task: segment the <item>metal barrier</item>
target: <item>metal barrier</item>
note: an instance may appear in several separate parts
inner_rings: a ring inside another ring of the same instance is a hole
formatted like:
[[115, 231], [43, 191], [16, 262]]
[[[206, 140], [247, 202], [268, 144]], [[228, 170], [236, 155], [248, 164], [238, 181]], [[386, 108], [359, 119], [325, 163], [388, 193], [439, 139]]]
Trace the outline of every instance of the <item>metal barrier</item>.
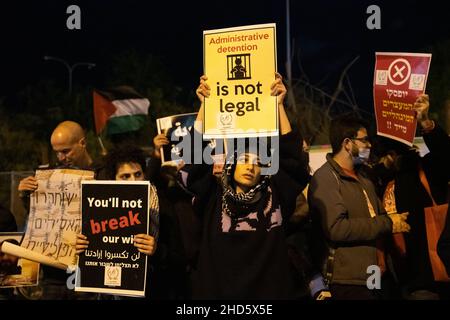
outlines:
[[24, 231], [28, 213], [25, 208], [23, 204], [22, 200], [19, 196], [17, 188], [21, 179], [34, 174], [34, 171], [11, 171], [9, 172], [0, 172], [0, 204], [11, 211], [14, 215], [18, 227], [18, 231]]

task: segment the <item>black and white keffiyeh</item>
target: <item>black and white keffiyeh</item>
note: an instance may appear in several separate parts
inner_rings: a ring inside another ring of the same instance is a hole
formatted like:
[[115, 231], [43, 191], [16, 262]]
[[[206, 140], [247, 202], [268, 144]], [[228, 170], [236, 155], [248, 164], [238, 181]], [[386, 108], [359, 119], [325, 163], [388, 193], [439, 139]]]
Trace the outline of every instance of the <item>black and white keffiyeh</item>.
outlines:
[[[232, 218], [236, 218], [240, 216], [244, 216], [249, 213], [249, 209], [258, 201], [262, 199], [261, 194], [266, 190], [270, 192], [272, 191], [268, 188], [270, 179], [269, 176], [264, 176], [259, 183], [247, 192], [236, 193], [231, 183], [232, 182], [235, 166], [231, 158], [224, 167], [222, 173], [221, 182], [223, 191], [222, 194], [222, 211], [224, 212]], [[270, 195], [268, 199], [271, 199], [271, 194]]]

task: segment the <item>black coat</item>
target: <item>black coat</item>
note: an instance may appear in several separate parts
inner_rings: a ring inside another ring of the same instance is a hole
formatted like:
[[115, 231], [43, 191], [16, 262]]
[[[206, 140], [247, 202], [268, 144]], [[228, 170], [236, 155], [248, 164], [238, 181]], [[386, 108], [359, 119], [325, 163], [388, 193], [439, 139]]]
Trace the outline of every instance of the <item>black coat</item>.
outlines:
[[440, 127], [436, 126], [430, 133], [424, 134], [424, 140], [430, 152], [422, 158], [416, 154], [410, 153], [403, 155], [399, 161], [398, 166], [398, 170], [395, 175], [395, 193], [396, 205], [398, 213], [405, 212], [409, 212], [408, 221], [411, 227], [411, 232], [404, 234], [406, 245], [407, 256], [406, 261], [407, 268], [400, 273], [400, 277], [410, 289], [429, 288], [433, 285], [433, 275], [429, 258], [424, 213], [424, 208], [432, 205], [432, 201], [420, 180], [418, 167], [422, 167], [428, 180], [433, 198], [437, 204], [443, 204], [447, 202], [447, 191], [450, 174], [449, 166], [450, 160], [449, 154], [450, 146], [450, 140], [447, 134]]

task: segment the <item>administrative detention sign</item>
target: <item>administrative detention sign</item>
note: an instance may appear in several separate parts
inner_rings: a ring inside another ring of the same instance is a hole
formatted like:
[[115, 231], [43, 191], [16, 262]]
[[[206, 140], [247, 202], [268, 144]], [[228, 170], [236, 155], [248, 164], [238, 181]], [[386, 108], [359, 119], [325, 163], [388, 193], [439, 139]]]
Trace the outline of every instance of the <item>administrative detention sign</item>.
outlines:
[[149, 234], [149, 206], [150, 184], [145, 181], [91, 181], [82, 183], [82, 232], [89, 242], [88, 248], [79, 257], [75, 291], [107, 293], [119, 295], [145, 296], [147, 269], [147, 256], [140, 253], [133, 243], [133, 239], [136, 234]]
[[377, 52], [374, 76], [373, 89], [374, 102], [377, 125], [377, 131], [378, 135], [384, 136], [412, 146], [416, 129], [417, 121], [413, 107], [415, 101], [420, 94], [424, 93], [431, 59], [431, 54], [414, 53], [403, 53]]
[[204, 137], [208, 139], [215, 138], [228, 138], [269, 136], [278, 135], [278, 119], [277, 98], [270, 95], [270, 86], [275, 81], [276, 63], [276, 24], [263, 24], [248, 26], [204, 31], [203, 35], [204, 47], [204, 73], [208, 78], [208, 83], [211, 88], [210, 98], [205, 98], [204, 111]]

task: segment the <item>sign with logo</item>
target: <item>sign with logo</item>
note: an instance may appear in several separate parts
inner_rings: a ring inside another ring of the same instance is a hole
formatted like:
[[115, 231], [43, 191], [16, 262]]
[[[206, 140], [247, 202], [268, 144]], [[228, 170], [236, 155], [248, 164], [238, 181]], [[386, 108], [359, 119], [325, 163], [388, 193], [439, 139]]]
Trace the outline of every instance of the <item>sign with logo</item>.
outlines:
[[190, 129], [193, 127], [197, 117], [197, 113], [187, 113], [185, 114], [175, 115], [157, 119], [157, 126], [158, 134], [163, 133], [169, 141], [169, 144], [162, 146], [160, 152], [162, 165], [172, 165], [177, 166], [180, 162], [184, 155], [183, 150], [180, 146], [185, 137], [190, 138]]
[[204, 135], [205, 139], [216, 138], [228, 138], [270, 136], [278, 135], [278, 119], [277, 98], [270, 95], [270, 86], [275, 81], [276, 63], [276, 24], [262, 24], [249, 26], [203, 31], [204, 47], [204, 73], [208, 78], [208, 83], [211, 89], [211, 94], [209, 98], [205, 98], [204, 111]]
[[377, 52], [373, 86], [373, 93], [378, 135], [385, 136], [412, 146], [415, 134], [417, 122], [413, 108], [414, 102], [420, 94], [424, 93], [431, 59], [431, 54], [410, 53], [385, 53]]
[[145, 296], [145, 292], [147, 272], [147, 256], [139, 252], [133, 243], [134, 236], [138, 234], [149, 234], [149, 206], [150, 184], [146, 181], [90, 181], [82, 183], [82, 234], [86, 236], [89, 243], [88, 248], [79, 257], [75, 291], [106, 293], [120, 295]]

